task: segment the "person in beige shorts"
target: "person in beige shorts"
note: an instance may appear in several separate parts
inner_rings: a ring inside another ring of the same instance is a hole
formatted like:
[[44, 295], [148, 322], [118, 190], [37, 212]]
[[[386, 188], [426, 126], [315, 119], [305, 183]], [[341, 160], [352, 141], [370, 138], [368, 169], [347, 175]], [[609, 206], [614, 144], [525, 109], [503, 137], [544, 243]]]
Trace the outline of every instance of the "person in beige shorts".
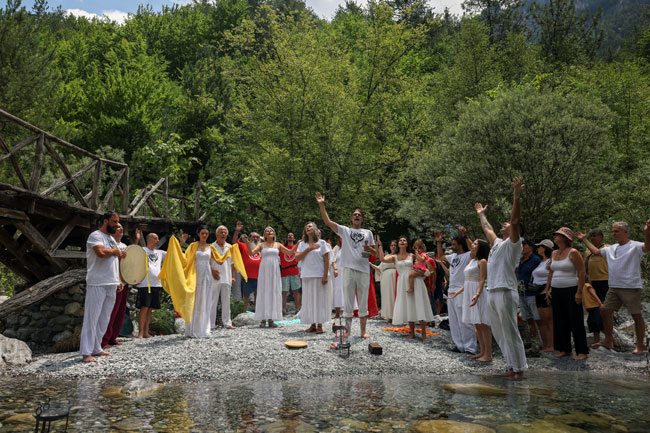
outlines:
[[616, 244], [599, 249], [592, 244], [583, 233], [577, 233], [576, 237], [587, 246], [594, 256], [604, 256], [607, 260], [609, 275], [609, 289], [603, 303], [602, 314], [604, 326], [605, 339], [596, 345], [610, 349], [614, 347], [613, 328], [613, 312], [619, 310], [624, 304], [635, 321], [636, 345], [633, 355], [641, 355], [645, 353], [646, 347], [643, 340], [645, 335], [645, 323], [641, 313], [641, 291], [643, 284], [641, 273], [641, 261], [644, 255], [650, 251], [650, 218], [644, 226], [644, 243], [629, 239], [629, 225], [624, 222], [615, 222], [612, 227], [612, 233]]

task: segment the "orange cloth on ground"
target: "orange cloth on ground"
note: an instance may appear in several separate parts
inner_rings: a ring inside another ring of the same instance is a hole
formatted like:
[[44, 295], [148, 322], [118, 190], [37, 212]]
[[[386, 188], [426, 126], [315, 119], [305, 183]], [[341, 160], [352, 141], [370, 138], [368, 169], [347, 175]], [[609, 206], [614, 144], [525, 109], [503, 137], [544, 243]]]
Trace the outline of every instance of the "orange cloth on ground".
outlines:
[[[382, 330], [410, 334], [410, 328], [407, 326], [403, 327], [394, 327], [382, 328]], [[436, 333], [433, 332], [426, 328], [426, 332], [427, 336], [440, 336], [441, 334], [436, 332]], [[416, 327], [415, 331], [421, 333], [421, 329]]]

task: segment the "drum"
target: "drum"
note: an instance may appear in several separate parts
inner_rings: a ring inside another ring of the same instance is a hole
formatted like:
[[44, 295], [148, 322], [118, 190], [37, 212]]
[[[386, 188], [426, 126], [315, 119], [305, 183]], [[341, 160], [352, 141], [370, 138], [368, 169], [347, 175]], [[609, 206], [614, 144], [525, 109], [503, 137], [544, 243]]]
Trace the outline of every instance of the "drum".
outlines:
[[143, 281], [146, 276], [148, 261], [147, 255], [144, 249], [138, 245], [131, 245], [126, 248], [126, 257], [120, 260], [120, 273], [123, 281], [131, 286], [136, 285]]

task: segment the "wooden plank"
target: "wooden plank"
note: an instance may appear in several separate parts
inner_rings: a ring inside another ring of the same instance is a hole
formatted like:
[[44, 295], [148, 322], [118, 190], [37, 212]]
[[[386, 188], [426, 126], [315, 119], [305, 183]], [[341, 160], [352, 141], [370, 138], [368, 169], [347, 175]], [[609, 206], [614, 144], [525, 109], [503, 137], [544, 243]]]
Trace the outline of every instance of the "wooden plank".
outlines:
[[129, 186], [130, 169], [127, 164], [125, 168], [124, 178], [123, 179], [122, 194], [122, 198], [121, 205], [123, 214], [127, 214], [129, 211], [129, 206], [130, 184]]
[[[51, 145], [49, 141], [45, 141], [44, 144], [50, 154], [60, 168], [69, 180], [72, 176], [70, 172], [64, 162], [56, 151]], [[75, 197], [80, 202], [83, 207], [89, 208], [88, 203], [84, 199], [80, 191], [73, 181], [68, 184], [68, 186], [72, 193]]]
[[31, 241], [36, 250], [43, 254], [45, 259], [62, 272], [68, 267], [63, 261], [51, 257], [49, 250], [50, 248], [50, 242], [28, 221], [25, 222], [20, 222], [16, 223], [16, 227]]
[[74, 217], [64, 226], [59, 230], [57, 235], [51, 240], [49, 250], [48, 248], [48, 253], [54, 257], [54, 253], [65, 240], [72, 231], [76, 226], [78, 222], [78, 218]]
[[0, 162], [4, 161], [4, 160], [12, 157], [17, 151], [39, 139], [40, 134], [36, 134], [38, 135], [31, 136], [25, 139], [18, 144], [11, 148], [8, 153], [4, 154], [5, 155], [0, 156]]
[[97, 212], [102, 213], [105, 208], [108, 204], [110, 199], [111, 199], [116, 188], [121, 178], [124, 174], [127, 169], [123, 168], [118, 173], [113, 181], [109, 187], [103, 201], [97, 209]]
[[102, 161], [98, 160], [95, 166], [95, 170], [94, 174], [92, 191], [89, 203], [92, 209], [97, 209], [98, 203], [98, 198], [100, 194], [100, 185], [101, 177]]
[[1, 217], [13, 220], [24, 221], [28, 221], [29, 217], [24, 212], [17, 210], [4, 208], [0, 208], [0, 217]]
[[135, 216], [142, 206], [146, 203], [149, 198], [154, 192], [156, 190], [157, 190], [164, 181], [165, 178], [161, 178], [154, 186], [145, 193], [143, 197], [137, 205], [132, 209], [128, 215], [131, 216]]
[[86, 273], [86, 269], [74, 269], [52, 277], [48, 278], [21, 292], [12, 297], [0, 305], [0, 320], [13, 313], [42, 300], [48, 297], [62, 289], [68, 288], [85, 280]]
[[39, 279], [47, 278], [48, 276], [44, 271], [43, 267], [28, 255], [20, 253], [20, 246], [13, 236], [2, 227], [0, 227], [0, 243], [5, 247], [7, 251], [11, 253], [21, 265], [31, 273], [32, 273]]
[[42, 168], [43, 160], [43, 151], [44, 135], [40, 133], [37, 143], [35, 151], [34, 165], [30, 182], [30, 190], [38, 193], [38, 188], [40, 180]]
[[21, 277], [27, 282], [38, 281], [38, 278], [33, 274], [26, 268], [17, 264], [18, 263], [13, 257], [5, 248], [0, 245], [0, 262], [6, 267], [14, 273]]
[[199, 218], [200, 206], [200, 197], [202, 184], [200, 180], [197, 183], [195, 196], [194, 215], [194, 220], [198, 220]]
[[169, 180], [168, 176], [167, 176], [163, 185], [163, 211], [165, 216], [169, 218]]
[[134, 199], [130, 204], [130, 208], [131, 210], [147, 191], [148, 189], [148, 187], [144, 187], [146, 188], [141, 189], [138, 193]]
[[147, 199], [147, 202], [151, 210], [155, 216], [159, 217], [163, 217], [163, 216], [159, 210], [158, 210], [156, 205], [150, 195]]
[[[52, 196], [56, 191], [65, 186], [73, 182], [83, 175], [92, 168], [99, 162], [95, 160], [91, 162], [73, 174], [69, 177], [61, 181], [58, 181], [40, 194], [47, 196]], [[85, 201], [85, 195], [84, 198], [84, 203]]]
[[0, 135], [0, 148], [6, 152], [4, 153], [9, 153], [9, 158], [14, 169], [22, 184], [25, 189], [28, 189], [28, 185], [15, 157], [10, 151], [3, 138]]
[[78, 259], [86, 259], [86, 253], [83, 251], [77, 251], [61, 250], [57, 250], [52, 253], [52, 256], [57, 258]]

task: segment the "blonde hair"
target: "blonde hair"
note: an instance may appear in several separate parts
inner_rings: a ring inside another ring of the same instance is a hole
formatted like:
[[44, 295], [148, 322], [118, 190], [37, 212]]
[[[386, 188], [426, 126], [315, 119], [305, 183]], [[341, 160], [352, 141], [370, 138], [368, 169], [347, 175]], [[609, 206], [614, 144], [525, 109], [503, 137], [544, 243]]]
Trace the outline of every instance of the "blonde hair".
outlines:
[[275, 240], [277, 240], [277, 235], [275, 231], [272, 227], [268, 226], [264, 229], [263, 236], [264, 241], [267, 241], [267, 231], [270, 230], [273, 232]]

